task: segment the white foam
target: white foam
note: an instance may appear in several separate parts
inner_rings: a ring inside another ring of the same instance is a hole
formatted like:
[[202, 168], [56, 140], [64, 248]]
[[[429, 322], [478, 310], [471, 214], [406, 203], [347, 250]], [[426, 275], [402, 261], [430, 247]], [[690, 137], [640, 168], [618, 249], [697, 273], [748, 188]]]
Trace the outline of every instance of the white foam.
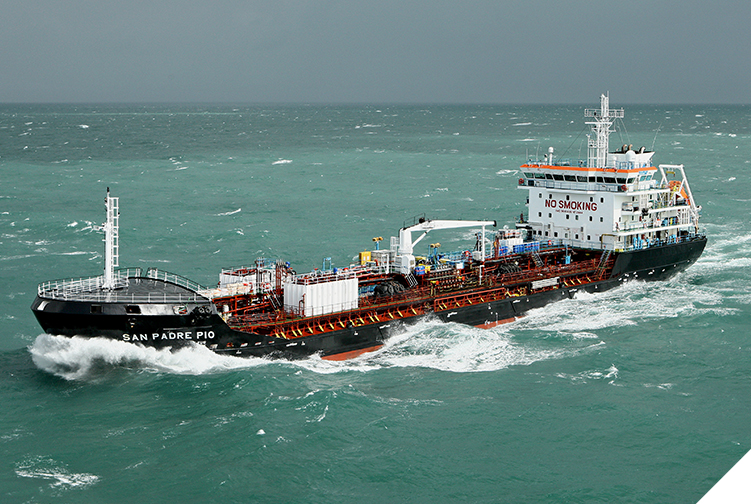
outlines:
[[271, 165], [276, 165], [287, 164], [291, 163], [294, 161], [287, 159], [280, 159], [271, 163], [273, 164]]
[[222, 213], [214, 214], [217, 216], [226, 216], [235, 214], [240, 212], [243, 210], [240, 208], [237, 209], [233, 211], [230, 211]]
[[35, 457], [18, 464], [15, 471], [18, 476], [29, 478], [39, 478], [54, 481], [49, 485], [54, 488], [59, 487], [68, 487], [72, 488], [89, 486], [97, 482], [100, 478], [94, 474], [86, 473], [75, 473], [68, 471], [65, 467], [51, 459], [40, 457]]
[[253, 367], [269, 362], [261, 359], [221, 356], [200, 345], [186, 347], [173, 351], [169, 349], [156, 349], [135, 344], [102, 338], [67, 337], [43, 334], [37, 337], [29, 349], [33, 361], [38, 368], [68, 380], [76, 380], [94, 377], [103, 364], [109, 366], [132, 366], [156, 372], [197, 375], [233, 369]]

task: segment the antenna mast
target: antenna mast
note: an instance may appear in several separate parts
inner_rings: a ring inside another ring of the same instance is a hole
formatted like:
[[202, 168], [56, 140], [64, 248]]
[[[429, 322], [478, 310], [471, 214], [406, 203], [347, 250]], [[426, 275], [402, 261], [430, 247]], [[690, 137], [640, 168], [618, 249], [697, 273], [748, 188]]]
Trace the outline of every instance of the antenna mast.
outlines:
[[114, 289], [115, 285], [114, 272], [115, 267], [119, 267], [119, 198], [110, 196], [109, 188], [107, 188], [107, 194], [105, 199], [106, 213], [106, 221], [102, 226], [105, 233], [105, 259], [103, 289]]

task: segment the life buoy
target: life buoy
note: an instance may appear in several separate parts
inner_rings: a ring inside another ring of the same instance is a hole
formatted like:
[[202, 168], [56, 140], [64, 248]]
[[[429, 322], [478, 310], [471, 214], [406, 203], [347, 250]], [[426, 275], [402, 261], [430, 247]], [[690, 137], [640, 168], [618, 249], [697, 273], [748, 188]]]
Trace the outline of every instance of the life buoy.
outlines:
[[626, 186], [625, 184], [621, 186], [621, 190], [625, 192], [626, 190], [627, 192], [628, 187], [627, 189], [627, 184]]
[[524, 184], [524, 180], [525, 179], [521, 178], [519, 180], [519, 185], [523, 185]]

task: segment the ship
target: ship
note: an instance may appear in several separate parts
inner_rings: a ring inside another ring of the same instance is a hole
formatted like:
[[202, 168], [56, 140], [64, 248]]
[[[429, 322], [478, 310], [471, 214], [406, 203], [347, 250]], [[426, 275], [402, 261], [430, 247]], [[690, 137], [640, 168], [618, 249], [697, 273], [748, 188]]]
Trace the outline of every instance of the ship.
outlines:
[[[527, 193], [527, 213], [500, 229], [495, 220], [438, 220], [422, 215], [405, 223], [387, 243], [379, 236], [346, 267], [333, 268], [330, 259], [309, 273], [297, 273], [287, 261], [259, 258], [245, 266], [220, 270], [217, 286], [206, 287], [177, 274], [153, 268], [119, 268], [119, 198], [106, 194], [104, 272], [94, 277], [48, 281], [39, 284], [31, 309], [45, 333], [74, 337], [107, 338], [134, 345], [175, 349], [189, 345], [202, 345], [221, 355], [296, 359], [316, 355], [323, 359], [342, 360], [380, 349], [388, 339], [407, 325], [426, 318], [488, 329], [515, 320], [536, 308], [586, 292], [593, 293], [621, 286], [625, 281], [662, 281], [690, 267], [701, 255], [708, 239], [699, 226], [701, 207], [696, 204], [683, 165], [653, 165], [653, 151], [628, 145], [609, 151], [609, 139], [615, 121], [624, 117], [624, 109], [610, 109], [608, 94], [602, 94], [599, 108], [584, 109], [589, 128], [587, 158], [575, 161], [557, 158], [552, 147], [541, 159], [531, 158], [520, 167], [517, 189]], [[464, 249], [443, 252], [440, 243], [418, 245], [431, 231], [462, 229], [472, 237]]]

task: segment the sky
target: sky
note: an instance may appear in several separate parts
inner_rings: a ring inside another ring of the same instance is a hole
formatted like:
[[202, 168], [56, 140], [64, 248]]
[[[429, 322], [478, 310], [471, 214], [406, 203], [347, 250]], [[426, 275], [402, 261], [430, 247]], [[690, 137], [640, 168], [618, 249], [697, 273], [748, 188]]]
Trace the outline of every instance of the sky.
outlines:
[[455, 0], [0, 0], [0, 103], [108, 103], [112, 102], [283, 103], [422, 103], [441, 104], [588, 103], [606, 91], [617, 103], [698, 104], [751, 104], [751, 0]]

